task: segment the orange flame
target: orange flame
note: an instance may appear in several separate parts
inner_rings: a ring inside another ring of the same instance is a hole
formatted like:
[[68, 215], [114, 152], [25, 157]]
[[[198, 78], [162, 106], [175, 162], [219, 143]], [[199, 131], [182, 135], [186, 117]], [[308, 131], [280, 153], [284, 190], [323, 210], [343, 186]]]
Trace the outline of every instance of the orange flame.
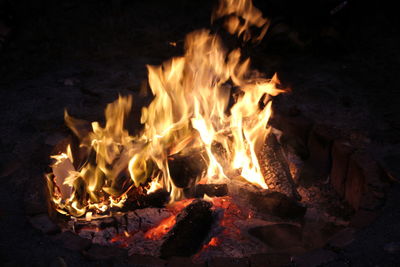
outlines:
[[[91, 122], [91, 130], [84, 129], [85, 122], [73, 118], [65, 112], [65, 120], [68, 126], [80, 140], [79, 152], [84, 155], [85, 160], [74, 159], [69, 145], [66, 152], [51, 157], [57, 161], [52, 165], [53, 174], [48, 176], [53, 201], [58, 211], [75, 216], [82, 216], [89, 211], [94, 211], [92, 216], [106, 212], [112, 207], [122, 207], [127, 198], [127, 192], [133, 188], [149, 185], [147, 193], [163, 188], [170, 192], [172, 202], [183, 198], [183, 189], [176, 186], [171, 176], [168, 157], [174, 154], [187, 154], [194, 150], [201, 152], [207, 162], [207, 169], [196, 179], [203, 182], [216, 183], [224, 182], [238, 173], [249, 182], [265, 189], [267, 185], [261, 172], [257, 156], [269, 131], [268, 122], [271, 115], [271, 96], [275, 96], [283, 91], [275, 87], [279, 82], [276, 74], [271, 80], [251, 69], [249, 59], [243, 59], [240, 49], [229, 51], [224, 47], [220, 38], [206, 30], [200, 30], [188, 34], [185, 41], [185, 54], [181, 57], [177, 57], [165, 62], [160, 66], [147, 66], [149, 86], [155, 98], [150, 104], [142, 109], [141, 122], [144, 126], [142, 133], [137, 136], [131, 136], [125, 127], [126, 119], [132, 108], [132, 96], [119, 97], [117, 101], [108, 105], [105, 111], [106, 124], [103, 128], [99, 122]], [[268, 26], [268, 22], [249, 0], [222, 0], [213, 15], [213, 20], [230, 15], [227, 25], [229, 32], [242, 36], [244, 40], [251, 40], [250, 26], [261, 28], [261, 34], [254, 38], [258, 41], [264, 36]], [[236, 101], [233, 106], [229, 105], [232, 88], [236, 88]], [[217, 143], [225, 153], [223, 157], [212, 149]]]

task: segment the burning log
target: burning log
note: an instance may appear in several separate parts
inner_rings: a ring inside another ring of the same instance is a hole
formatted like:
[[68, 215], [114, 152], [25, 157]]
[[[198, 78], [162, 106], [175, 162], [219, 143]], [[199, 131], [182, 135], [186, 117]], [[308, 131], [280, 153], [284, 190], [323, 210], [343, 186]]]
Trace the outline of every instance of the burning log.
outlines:
[[267, 189], [259, 189], [259, 188], [249, 184], [239, 177], [235, 177], [228, 186], [229, 190], [229, 195], [236, 199], [244, 204], [249, 204], [253, 206], [258, 212], [275, 216], [286, 219], [296, 219], [301, 218], [305, 215], [306, 207], [303, 207], [299, 202], [292, 198], [285, 195], [285, 194]]
[[164, 206], [168, 201], [170, 196], [169, 197], [169, 192], [166, 191], [162, 189], [161, 189], [149, 194], [144, 194], [138, 190], [132, 190], [128, 192], [128, 198], [123, 208], [122, 207], [122, 211], [127, 211], [136, 209], [140, 208], [155, 207], [160, 208]]
[[179, 153], [174, 155], [170, 156], [168, 160], [168, 164], [170, 168], [170, 175], [176, 187], [185, 188], [191, 185], [195, 182], [196, 178], [200, 177], [202, 172], [204, 172], [207, 168], [207, 164], [202, 154], [202, 151], [198, 150], [194, 150], [184, 154]]
[[271, 190], [279, 192], [284, 194], [289, 197], [292, 197], [298, 200], [301, 198], [299, 194], [296, 189], [296, 186], [292, 178], [289, 167], [286, 160], [280, 145], [277, 140], [274, 134], [269, 134], [266, 141], [264, 145], [263, 152], [260, 156], [260, 162], [265, 179], [268, 186]]
[[203, 197], [205, 194], [209, 196], [210, 197], [217, 197], [226, 196], [228, 193], [228, 188], [226, 184], [200, 184], [195, 187], [195, 197]]
[[186, 257], [193, 255], [201, 248], [203, 242], [211, 228], [213, 220], [213, 215], [211, 209], [212, 204], [208, 202], [200, 200], [195, 200], [182, 211], [177, 217], [175, 226], [168, 232], [164, 239], [160, 252], [162, 258], [168, 258], [173, 256]]

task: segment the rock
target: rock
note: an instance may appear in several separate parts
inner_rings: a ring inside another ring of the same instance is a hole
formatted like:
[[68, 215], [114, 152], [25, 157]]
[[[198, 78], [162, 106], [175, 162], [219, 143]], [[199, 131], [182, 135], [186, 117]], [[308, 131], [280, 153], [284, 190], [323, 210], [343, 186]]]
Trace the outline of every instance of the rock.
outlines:
[[376, 160], [371, 157], [371, 152], [365, 151], [358, 151], [353, 154], [350, 159], [349, 166], [345, 188], [345, 198], [355, 210], [362, 207], [364, 209], [372, 210], [380, 208], [382, 205], [389, 185], [386, 181], [386, 176], [383, 170]]
[[80, 80], [76, 78], [66, 78], [65, 80], [64, 78], [63, 85], [66, 86], [70, 87], [75, 86], [75, 85], [80, 83]]
[[68, 139], [65, 135], [58, 133], [57, 133], [47, 136], [44, 142], [46, 145], [55, 146], [61, 143], [65, 140]]
[[128, 258], [128, 263], [131, 264], [136, 267], [157, 267], [166, 266], [167, 261], [154, 257], [146, 255], [133, 255]]
[[389, 253], [393, 254], [398, 253], [400, 252], [400, 242], [392, 242], [390, 243], [389, 243], [384, 246], [384, 250]]
[[[306, 147], [308, 137], [312, 127], [312, 121], [301, 115], [295, 116], [290, 116], [276, 113], [271, 119], [270, 123], [273, 127], [282, 131], [283, 133], [283, 138], [289, 139], [289, 140], [293, 139], [297, 140], [298, 145], [302, 147]], [[306, 155], [299, 154], [300, 157]], [[296, 152], [296, 147], [293, 147]]]
[[319, 221], [321, 216], [321, 215], [320, 211], [316, 208], [314, 207], [310, 207], [312, 208], [308, 208], [306, 212], [304, 217], [305, 217], [306, 220], [311, 221]]
[[350, 244], [354, 241], [355, 237], [354, 235], [355, 233], [355, 229], [353, 228], [346, 228], [336, 233], [333, 237], [332, 236], [328, 242], [328, 245], [334, 247], [338, 248], [342, 248]]
[[212, 259], [208, 261], [208, 267], [228, 267], [226, 266], [232, 267], [236, 267], [249, 266], [249, 260], [246, 258], [212, 258]]
[[301, 246], [302, 242], [302, 231], [300, 227], [290, 224], [273, 224], [275, 225], [270, 225], [257, 227], [250, 229], [249, 232], [251, 235], [257, 238], [269, 246], [273, 248], [280, 249], [297, 246]]
[[291, 262], [291, 256], [287, 254], [281, 253], [283, 254], [254, 254], [250, 256], [250, 266], [253, 267], [263, 267], [267, 266], [269, 267], [288, 266]]
[[289, 219], [298, 219], [304, 217], [306, 212], [307, 208], [301, 205], [296, 201], [279, 192], [272, 192], [264, 195], [254, 194], [255, 193], [250, 193], [249, 201], [251, 205], [252, 205], [260, 212], [266, 213], [271, 215]]
[[354, 152], [354, 148], [344, 141], [340, 140], [335, 140], [333, 144], [332, 151], [332, 168], [330, 173], [331, 183], [333, 187], [340, 196], [344, 198], [345, 190], [345, 186], [349, 165], [350, 156]]
[[61, 243], [64, 248], [74, 251], [80, 251], [86, 249], [91, 245], [91, 241], [89, 239], [83, 238], [76, 234], [69, 231], [68, 231], [61, 233], [54, 236], [54, 240], [57, 242]]
[[46, 234], [54, 234], [60, 231], [60, 228], [51, 220], [47, 214], [41, 214], [29, 218], [29, 220], [33, 227], [37, 229]]
[[27, 181], [27, 185], [26, 185], [29, 190], [25, 190], [24, 197], [23, 201], [26, 214], [31, 216], [41, 214], [46, 214], [48, 211], [48, 205], [49, 205], [47, 196], [45, 180], [44, 178], [39, 176], [40, 177], [33, 177]]
[[376, 211], [383, 207], [385, 199], [382, 197], [378, 197], [372, 192], [370, 191], [363, 194], [360, 201], [360, 208], [366, 210], [372, 211]]
[[306, 161], [304, 166], [300, 173], [299, 178], [299, 183], [304, 186], [310, 186], [316, 182], [321, 181], [327, 179], [331, 169], [331, 148], [334, 140], [338, 135], [331, 129], [327, 127], [323, 126], [315, 126], [311, 132], [308, 140], [307, 145], [310, 155], [310, 156]]
[[55, 258], [50, 262], [49, 267], [66, 267], [68, 266], [64, 259], [61, 257], [57, 257]]
[[350, 226], [358, 228], [363, 228], [367, 226], [373, 222], [377, 217], [377, 212], [360, 209], [354, 214], [350, 222]]
[[169, 267], [205, 267], [207, 266], [206, 263], [193, 263], [191, 259], [190, 258], [180, 257], [173, 257], [169, 259], [167, 265]]
[[400, 154], [391, 154], [393, 155], [388, 155], [384, 157], [381, 163], [383, 166], [390, 179], [395, 182], [400, 182], [400, 164], [399, 166], [400, 158]]
[[296, 266], [303, 267], [311, 267], [322, 266], [336, 259], [338, 257], [337, 256], [334, 252], [322, 249], [318, 249], [313, 251], [312, 251], [300, 256], [294, 258], [294, 263], [295, 261]]
[[356, 210], [359, 208], [361, 197], [364, 192], [365, 192], [366, 188], [366, 183], [364, 174], [362, 169], [357, 158], [360, 155], [356, 153], [350, 158], [348, 170], [347, 177], [345, 185], [345, 198], [348, 203]]
[[11, 153], [9, 154], [7, 154], [7, 156], [5, 159], [5, 161], [2, 161], [0, 165], [0, 178], [2, 178], [7, 177], [11, 175], [20, 168], [21, 168], [22, 164], [22, 161], [15, 155]]
[[82, 251], [82, 254], [87, 258], [91, 260], [105, 260], [118, 259], [120, 260], [127, 257], [127, 251], [123, 249], [115, 247], [108, 247], [97, 245], [93, 245], [87, 250]]
[[322, 220], [317, 222], [313, 222], [307, 221], [302, 227], [303, 232], [302, 233], [302, 238], [304, 246], [308, 248], [318, 248], [324, 246], [332, 235], [339, 231], [341, 227], [339, 227], [334, 224]]

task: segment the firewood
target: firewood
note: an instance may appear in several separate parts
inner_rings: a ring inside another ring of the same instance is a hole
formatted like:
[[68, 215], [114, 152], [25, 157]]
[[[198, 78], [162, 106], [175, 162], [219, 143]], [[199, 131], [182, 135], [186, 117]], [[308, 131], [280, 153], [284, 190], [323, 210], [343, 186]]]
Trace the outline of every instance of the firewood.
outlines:
[[209, 231], [210, 231], [213, 220], [213, 215], [211, 209], [212, 204], [208, 202], [200, 200], [194, 200], [191, 204], [186, 207], [177, 217], [175, 226], [168, 232], [164, 238], [160, 251], [161, 258], [167, 258], [175, 256], [184, 257], [188, 257], [196, 253], [201, 247]]
[[299, 200], [300, 196], [296, 189], [296, 186], [292, 178], [289, 167], [287, 162], [283, 151], [274, 134], [271, 133], [267, 138], [264, 147], [260, 156], [260, 162], [261, 168], [267, 184], [271, 190], [279, 192], [284, 194], [289, 197]]

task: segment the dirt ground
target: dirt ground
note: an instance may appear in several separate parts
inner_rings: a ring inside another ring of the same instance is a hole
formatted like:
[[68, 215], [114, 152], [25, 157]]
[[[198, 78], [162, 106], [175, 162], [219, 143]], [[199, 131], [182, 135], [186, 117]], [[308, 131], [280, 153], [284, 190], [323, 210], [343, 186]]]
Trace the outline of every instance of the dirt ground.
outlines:
[[[49, 163], [48, 157], [54, 145], [68, 133], [63, 121], [63, 112], [65, 108], [74, 116], [88, 120], [102, 120], [104, 106], [117, 98], [118, 94], [133, 94], [137, 107], [148, 102], [151, 96], [143, 98], [139, 93], [142, 86], [146, 84], [146, 64], [159, 64], [172, 56], [182, 54], [184, 35], [196, 29], [210, 27], [210, 15], [214, 1], [186, 1], [182, 0], [158, 1], [89, 0], [37, 1], [20, 0], [16, 1], [0, 1], [0, 20], [11, 30], [0, 52], [0, 260], [5, 266], [59, 266], [60, 256], [68, 266], [104, 266], [112, 263], [87, 262], [79, 253], [66, 250], [33, 228], [26, 219], [26, 195], [43, 186], [43, 175]], [[253, 65], [268, 75], [277, 72], [284, 86], [292, 89], [291, 93], [276, 97], [275, 107], [295, 108], [316, 121], [355, 131], [366, 138], [376, 149], [376, 156], [400, 177], [400, 171], [397, 162], [400, 158], [400, 94], [398, 78], [400, 67], [400, 39], [397, 14], [389, 2], [348, 1], [347, 6], [333, 15], [329, 13], [340, 1], [329, 1], [325, 5], [316, 0], [295, 6], [288, 1], [260, 1], [255, 2], [272, 20], [272, 25], [265, 39], [258, 46], [248, 45], [243, 49], [253, 58]], [[400, 241], [400, 212], [399, 203], [400, 185], [395, 183], [381, 215], [374, 223], [358, 233], [355, 241], [339, 253], [340, 257], [326, 266], [398, 266], [400, 252], [389, 253], [384, 250], [386, 244]], [[213, 25], [212, 30], [220, 32], [220, 27]], [[177, 46], [171, 46], [170, 42], [176, 42]]]

